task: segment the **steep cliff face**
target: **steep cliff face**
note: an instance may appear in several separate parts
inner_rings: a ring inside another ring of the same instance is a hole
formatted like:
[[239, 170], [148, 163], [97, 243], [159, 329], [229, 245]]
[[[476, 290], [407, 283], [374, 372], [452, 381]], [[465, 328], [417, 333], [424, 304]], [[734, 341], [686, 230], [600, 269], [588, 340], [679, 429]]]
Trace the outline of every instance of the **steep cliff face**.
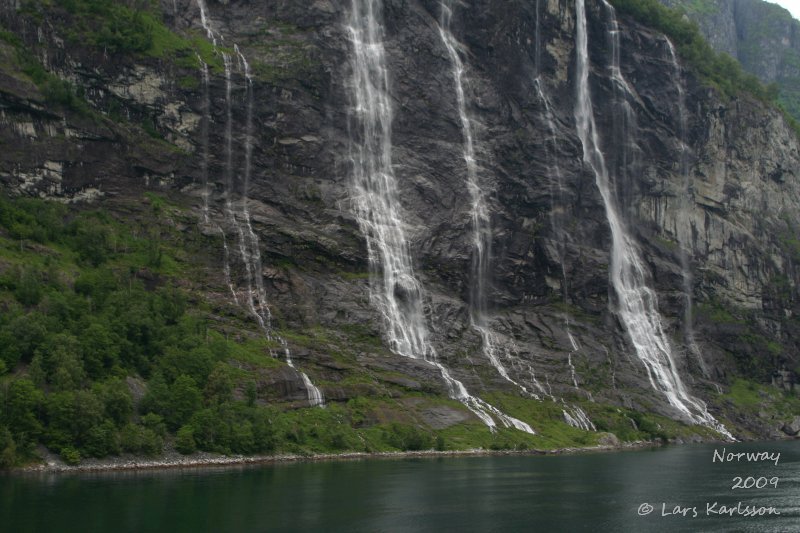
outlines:
[[796, 119], [800, 114], [800, 22], [793, 18], [787, 10], [775, 4], [759, 0], [737, 0], [733, 1], [717, 0], [692, 1], [682, 0], [660, 0], [667, 6], [684, 10], [689, 18], [697, 22], [703, 34], [716, 50], [727, 53], [740, 62], [746, 71], [756, 75], [765, 83], [776, 83], [780, 90], [780, 101]]
[[[465, 108], [473, 123], [478, 182], [485, 192], [492, 232], [486, 315], [510, 382], [485, 355], [485, 341], [471, 320], [470, 295], [474, 284], [472, 198], [467, 182], [463, 133], [450, 54], [440, 34], [441, 4], [431, 0], [385, 0], [380, 12], [392, 110], [391, 155], [409, 250], [424, 293], [425, 321], [439, 359], [472, 393], [519, 392], [519, 383], [543, 397], [563, 398], [579, 404], [616, 405], [687, 419], [654, 385], [631, 340], [630, 325], [619, 317], [619, 293], [610, 283], [612, 236], [607, 209], [576, 130], [576, 3], [568, 0], [473, 1], [454, 7], [451, 29], [464, 65]], [[7, 6], [0, 19], [50, 72], [80, 88], [86, 105], [55, 103], [32, 80], [11, 39], [0, 43], [3, 154], [0, 163], [4, 186], [14, 192], [102, 202], [106, 196], [133, 197], [146, 188], [190, 198], [201, 222], [206, 192], [211, 222], [200, 225], [211, 235], [217, 223], [234, 243], [238, 236], [225, 217], [226, 175], [240, 187], [245, 162], [247, 81], [241, 61], [226, 78], [220, 53], [233, 54], [234, 42], [252, 68], [255, 122], [248, 207], [260, 245], [267, 299], [278, 326], [298, 330], [320, 327], [347, 335], [381, 337], [386, 327], [371, 304], [367, 248], [354, 215], [352, 182], [353, 48], [346, 18], [354, 4], [343, 0], [252, 2], [209, 2], [207, 16], [223, 50], [194, 61], [189, 51], [160, 57], [118, 53], [71, 38], [58, 10], [32, 13]], [[737, 376], [768, 383], [776, 371], [791, 382], [797, 364], [798, 312], [795, 264], [800, 258], [800, 187], [798, 142], [779, 113], [745, 96], [724, 102], [673, 58], [666, 37], [625, 18], [617, 21], [612, 8], [602, 1], [587, 1], [588, 80], [600, 148], [608, 165], [614, 201], [643, 266], [677, 371], [690, 395], [710, 402], [710, 413], [739, 433], [746, 427], [763, 436], [775, 434], [779, 421], [741, 413], [721, 395]], [[390, 371], [410, 389], [446, 391], [436, 369], [422, 361], [394, 356], [383, 346], [359, 347], [349, 365]], [[350, 366], [335, 362], [324, 343], [299, 346], [289, 338], [297, 358], [333, 402], [369, 393], [346, 382]], [[164, 24], [187, 39], [206, 39], [197, 2], [181, 0], [161, 3]], [[219, 265], [217, 297], [226, 298], [222, 249], [211, 251]], [[245, 264], [231, 258], [234, 286], [244, 277]], [[201, 64], [210, 65], [210, 83], [204, 85]]]

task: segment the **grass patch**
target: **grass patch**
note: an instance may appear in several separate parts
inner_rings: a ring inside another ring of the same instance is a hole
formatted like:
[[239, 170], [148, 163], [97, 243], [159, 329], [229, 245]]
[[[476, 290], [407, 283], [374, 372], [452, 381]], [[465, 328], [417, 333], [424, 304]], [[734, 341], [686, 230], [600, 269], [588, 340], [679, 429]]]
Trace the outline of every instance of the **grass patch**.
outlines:
[[719, 400], [733, 404], [739, 410], [753, 413], [762, 412], [775, 417], [791, 417], [800, 412], [800, 398], [796, 393], [788, 392], [743, 378], [737, 378], [726, 393], [719, 395]]

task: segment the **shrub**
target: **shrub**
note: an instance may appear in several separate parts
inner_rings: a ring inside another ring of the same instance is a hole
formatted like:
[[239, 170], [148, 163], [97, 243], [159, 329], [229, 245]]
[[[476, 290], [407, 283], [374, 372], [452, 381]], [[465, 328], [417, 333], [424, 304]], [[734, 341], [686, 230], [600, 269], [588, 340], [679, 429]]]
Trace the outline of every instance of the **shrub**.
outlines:
[[391, 424], [389, 430], [386, 434], [385, 440], [392, 446], [399, 449], [404, 450], [416, 451], [430, 448], [432, 443], [431, 436], [415, 426], [395, 422]]
[[12, 434], [4, 425], [0, 425], [0, 469], [11, 467], [16, 463], [16, 446]]
[[176, 435], [175, 446], [176, 450], [180, 453], [186, 455], [194, 453], [197, 448], [194, 437], [194, 431], [191, 425], [183, 425], [178, 431]]
[[122, 450], [130, 453], [147, 455], [151, 456], [160, 455], [163, 451], [163, 439], [151, 429], [130, 423], [123, 427], [120, 433], [120, 440]]
[[80, 463], [81, 457], [80, 452], [75, 448], [71, 446], [66, 446], [61, 449], [60, 455], [62, 459], [66, 464], [71, 465], [76, 465]]
[[110, 455], [117, 455], [120, 451], [120, 445], [118, 433], [112, 421], [107, 419], [102, 423], [89, 429], [86, 435], [82, 449], [87, 456], [101, 458]]

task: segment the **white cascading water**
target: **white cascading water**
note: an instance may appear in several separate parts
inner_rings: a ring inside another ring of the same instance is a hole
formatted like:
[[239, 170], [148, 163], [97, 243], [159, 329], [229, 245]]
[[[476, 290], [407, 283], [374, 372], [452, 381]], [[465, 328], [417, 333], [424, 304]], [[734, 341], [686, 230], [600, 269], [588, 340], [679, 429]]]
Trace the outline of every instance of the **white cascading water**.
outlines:
[[241, 198], [239, 215], [244, 224], [238, 224], [239, 240], [243, 258], [252, 265], [252, 269], [254, 273], [252, 285], [248, 278], [248, 306], [259, 322], [268, 337], [279, 342], [282, 346], [286, 363], [299, 374], [303, 382], [307, 397], [310, 406], [316, 406], [325, 407], [323, 392], [314, 385], [306, 373], [295, 367], [287, 342], [271, 330], [271, 314], [267, 305], [266, 293], [263, 281], [260, 248], [258, 237], [252, 227], [248, 204], [248, 193], [252, 170], [253, 128], [253, 82], [249, 64], [239, 49], [238, 45], [234, 44], [234, 49], [245, 75], [247, 86], [244, 171], [241, 181]]
[[565, 403], [562, 409], [563, 417], [566, 423], [571, 426], [586, 431], [597, 431], [596, 426], [591, 421], [583, 409], [574, 405], [570, 406]]
[[[246, 217], [249, 224], [249, 215], [247, 205], [247, 201], [252, 145], [252, 90], [248, 64], [244, 62], [246, 81], [246, 112], [245, 149], [245, 164], [244, 175], [241, 180], [243, 187], [239, 194], [240, 198], [237, 213], [234, 209], [232, 197], [236, 193], [233, 180], [232, 119], [231, 84], [231, 57], [223, 52], [223, 58], [225, 69], [226, 91], [226, 109], [227, 113], [226, 122], [226, 194], [225, 199], [226, 217], [237, 233], [237, 246], [240, 258], [245, 269], [245, 302], [249, 311], [256, 319], [261, 329], [268, 334], [270, 322], [270, 315], [268, 309], [256, 303], [257, 296], [254, 292], [253, 285], [256, 278], [261, 279], [260, 253], [257, 240], [255, 241], [256, 249], [252, 249], [251, 245], [253, 241], [248, 238], [242, 222]], [[234, 45], [240, 65], [243, 59], [236, 45]], [[264, 300], [258, 298], [259, 302]]]
[[495, 417], [505, 426], [534, 434], [529, 425], [505, 414], [482, 400], [469, 394], [463, 384], [452, 376], [447, 368], [439, 362], [429, 339], [423, 311], [423, 290], [414, 272], [401, 211], [391, 157], [391, 135], [392, 107], [389, 95], [389, 82], [382, 39], [383, 33], [379, 21], [381, 6], [380, 0], [351, 0], [351, 11], [347, 26], [353, 48], [352, 96], [350, 157], [353, 165], [353, 208], [367, 245], [371, 271], [370, 296], [372, 304], [381, 312], [390, 349], [401, 356], [426, 360], [439, 370], [451, 397], [461, 402], [492, 430], [496, 428]]
[[208, 171], [209, 149], [208, 143], [210, 116], [210, 95], [209, 91], [210, 79], [208, 66], [197, 53], [197, 59], [201, 66], [201, 75], [203, 91], [203, 112], [201, 120], [201, 128], [202, 150], [201, 168], [203, 211], [203, 217], [204, 223], [209, 223], [209, 196]]
[[205, 0], [197, 0], [198, 7], [200, 11], [201, 20], [201, 24], [205, 31], [209, 40], [211, 40], [214, 47], [216, 49], [218, 45], [217, 36], [211, 25], [207, 15], [208, 11]]
[[[664, 394], [670, 404], [691, 421], [711, 427], [728, 437], [732, 438], [725, 428], [708, 413], [704, 404], [688, 394], [677, 370], [658, 310], [656, 293], [646, 284], [646, 272], [633, 239], [629, 234], [619, 214], [604, 156], [601, 150], [589, 88], [589, 67], [587, 26], [584, 0], [576, 0], [576, 65], [577, 93], [575, 111], [577, 132], [583, 147], [583, 160], [594, 172], [597, 186], [603, 200], [612, 239], [610, 277], [617, 299], [617, 312], [630, 337], [638, 357], [645, 367], [652, 387]], [[628, 93], [632, 93], [620, 70], [617, 54], [612, 54], [612, 64], [610, 68], [613, 81], [620, 84]], [[603, 0], [612, 17], [612, 31], [617, 31], [613, 8]]]
[[679, 136], [681, 153], [680, 162], [680, 169], [682, 180], [682, 189], [679, 199], [679, 210], [680, 216], [676, 223], [676, 233], [679, 245], [679, 254], [682, 270], [683, 289], [685, 298], [684, 307], [684, 341], [688, 349], [696, 358], [705, 376], [709, 376], [709, 372], [704, 359], [695, 339], [693, 324], [693, 285], [691, 269], [692, 240], [691, 207], [693, 203], [691, 189], [689, 167], [688, 124], [682, 73], [674, 46], [670, 39], [665, 37], [671, 63], [673, 70], [675, 83], [678, 94], [679, 128]]
[[538, 398], [537, 396], [512, 378], [498, 356], [500, 350], [498, 338], [489, 326], [486, 314], [487, 302], [487, 286], [491, 256], [491, 222], [484, 192], [479, 181], [472, 122], [466, 110], [466, 100], [464, 88], [465, 66], [459, 55], [461, 46], [450, 31], [452, 16], [452, 0], [443, 0], [441, 4], [441, 18], [439, 29], [440, 37], [448, 52], [451, 64], [456, 92], [456, 98], [463, 138], [463, 156], [466, 168], [467, 186], [471, 199], [471, 215], [473, 230], [473, 249], [470, 282], [470, 317], [473, 328], [477, 330], [481, 336], [484, 355], [503, 378], [516, 386], [529, 395]]
[[[232, 132], [233, 124], [232, 108], [233, 108], [231, 96], [232, 90], [232, 68], [230, 55], [222, 53], [224, 66], [225, 88], [225, 104], [226, 114], [224, 130], [225, 167], [224, 174], [224, 216], [228, 225], [239, 231], [239, 251], [246, 273], [246, 282], [248, 286], [246, 303], [250, 304], [251, 283], [252, 277], [251, 266], [242, 248], [242, 237], [239, 225], [233, 210], [233, 136]], [[256, 316], [262, 328], [264, 327], [260, 317]], [[238, 295], [235, 301], [239, 302]], [[227, 250], [226, 241], [224, 245]]]
[[[210, 79], [208, 66], [198, 54], [196, 55], [201, 67], [201, 75], [203, 90], [203, 114], [201, 120], [202, 153], [201, 160], [202, 193], [203, 205], [202, 211], [204, 224], [211, 224], [209, 213], [209, 204], [210, 192], [208, 180], [209, 146], [210, 102]], [[225, 282], [230, 291], [235, 302], [239, 305], [238, 296], [232, 282], [230, 264], [230, 253], [224, 231], [218, 224], [213, 225], [221, 235], [223, 243], [223, 271]]]
[[[267, 339], [280, 342], [286, 363], [300, 375], [306, 392], [309, 405], [324, 407], [324, 397], [320, 389], [313, 384], [308, 375], [295, 367], [287, 342], [271, 330], [271, 317], [264, 288], [259, 240], [252, 227], [248, 205], [248, 194], [252, 171], [253, 129], [253, 82], [249, 64], [235, 43], [234, 49], [239, 67], [244, 72], [246, 83], [246, 117], [244, 137], [244, 163], [239, 194], [238, 211], [234, 209], [233, 197], [236, 192], [234, 187], [232, 73], [232, 56], [217, 49], [217, 43], [223, 39], [211, 26], [204, 0], [197, 0], [201, 16], [201, 23], [216, 52], [222, 56], [224, 68], [226, 117], [225, 122], [225, 182], [224, 215], [227, 222], [236, 230], [239, 255], [245, 270], [245, 282], [246, 290], [244, 295], [246, 307], [255, 318]], [[209, 81], [207, 65], [200, 59], [203, 74], [204, 92], [204, 158], [202, 170], [204, 177], [204, 217], [208, 218], [208, 124], [210, 120]], [[230, 253], [225, 232], [219, 228], [223, 240], [224, 262], [223, 268], [226, 281], [237, 305], [242, 303], [231, 280]]]

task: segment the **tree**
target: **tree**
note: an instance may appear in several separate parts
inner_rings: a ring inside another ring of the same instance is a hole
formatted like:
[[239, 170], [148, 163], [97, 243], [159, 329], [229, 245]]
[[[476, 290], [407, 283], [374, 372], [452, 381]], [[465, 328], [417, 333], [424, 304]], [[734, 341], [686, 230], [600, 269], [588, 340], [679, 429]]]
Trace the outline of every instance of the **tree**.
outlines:
[[0, 329], [0, 356], [5, 362], [8, 369], [12, 371], [20, 361], [30, 362], [36, 349], [43, 341], [47, 335], [46, 318], [37, 312], [18, 316], [10, 321], [7, 325]]
[[133, 399], [126, 382], [118, 378], [116, 378], [102, 383], [96, 383], [93, 388], [93, 392], [98, 396], [103, 403], [105, 415], [113, 421], [119, 428], [128, 422], [133, 413]]
[[229, 401], [232, 397], [234, 386], [234, 382], [231, 373], [232, 368], [227, 363], [219, 362], [211, 373], [207, 381], [204, 393], [208, 401], [215, 401], [218, 403], [223, 403]]
[[194, 431], [191, 425], [183, 425], [178, 431], [176, 436], [175, 445], [176, 450], [180, 453], [186, 455], [196, 452], [196, 444], [194, 438]]
[[37, 380], [51, 383], [56, 390], [71, 390], [81, 387], [87, 378], [80, 355], [80, 342], [72, 335], [65, 332], [49, 336], [36, 350], [32, 365], [35, 369], [34, 373]]
[[7, 468], [13, 466], [16, 461], [16, 445], [12, 435], [8, 428], [3, 425], [0, 425], [0, 469]]
[[194, 379], [185, 375], [180, 375], [175, 381], [170, 388], [170, 408], [165, 417], [169, 426], [175, 430], [187, 422], [193, 414], [202, 407], [202, 395]]
[[44, 401], [44, 395], [29, 379], [18, 379], [11, 382], [3, 393], [4, 400], [0, 420], [11, 432], [17, 449], [25, 449], [32, 448], [35, 441], [42, 432], [42, 425], [37, 415]]
[[93, 378], [101, 377], [109, 369], [118, 363], [120, 351], [120, 338], [109, 328], [108, 324], [94, 321], [81, 332], [80, 339], [81, 350], [85, 367], [89, 375]]

